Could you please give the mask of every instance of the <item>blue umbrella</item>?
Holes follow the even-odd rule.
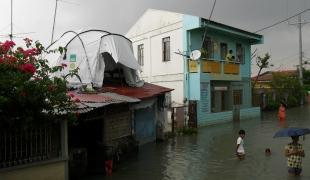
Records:
[[[289,127],[291,128],[286,128],[282,129],[275,133],[274,138],[279,137],[287,137],[296,136],[300,136],[308,134],[310,134],[310,130],[309,128],[305,128]]]

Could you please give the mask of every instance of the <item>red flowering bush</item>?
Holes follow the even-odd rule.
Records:
[[[58,51],[62,54],[63,48],[48,51],[38,42],[33,43],[30,39],[25,39],[25,49],[21,47],[16,47],[15,43],[11,41],[0,42],[0,125],[6,124],[10,125],[23,124],[26,122],[30,122],[60,119],[54,117],[63,114],[67,114],[68,110],[74,107],[71,97],[67,95],[66,82],[64,79],[55,77],[52,78],[49,76],[57,71],[61,71],[64,67],[62,66],[50,67],[47,60],[43,58],[46,53],[52,53]]]

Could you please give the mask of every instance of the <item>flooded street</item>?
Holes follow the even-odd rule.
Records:
[[[141,147],[137,159],[124,163],[114,171],[112,177],[106,177],[100,176],[89,178],[94,180],[101,179],[121,180],[134,179],[161,180],[203,180],[207,179],[214,180],[247,180],[251,179],[262,180],[276,180],[291,179],[310,180],[310,135],[308,135],[304,141],[300,137],[300,141],[304,146],[306,156],[303,160],[303,171],[300,178],[288,177],[286,166],[286,159],[283,154],[284,146],[292,140],[289,138],[272,138],[275,132],[281,128],[277,119],[277,112],[264,112],[261,119],[253,119],[214,125],[199,129],[198,135],[186,136],[180,136],[163,143],[152,143]],[[287,125],[291,127],[310,127],[310,106],[305,106],[300,108],[291,108],[287,110]],[[246,157],[244,161],[237,160],[234,154],[239,129],[243,129],[247,132],[244,141],[244,145],[246,153]],[[264,152],[266,148],[271,148],[271,156],[266,157]]]

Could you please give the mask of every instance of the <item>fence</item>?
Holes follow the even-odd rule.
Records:
[[[29,128],[25,130],[21,129],[15,129],[10,131],[6,130],[0,130],[0,169],[5,168],[32,163],[35,162],[47,160],[59,157],[60,153],[60,129],[59,125],[54,126],[35,128]]]

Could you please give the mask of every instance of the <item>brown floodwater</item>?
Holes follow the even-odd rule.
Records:
[[[176,180],[285,180],[287,179],[310,180],[310,135],[306,136],[304,141],[302,137],[299,142],[303,144],[306,156],[303,160],[303,171],[301,177],[297,178],[288,176],[286,166],[286,159],[283,154],[284,146],[290,142],[291,138],[273,138],[274,133],[284,125],[278,123],[276,112],[263,112],[261,119],[249,119],[238,122],[231,122],[200,128],[198,134],[189,136],[179,136],[162,143],[151,143],[140,147],[139,153],[136,159],[120,164],[110,177],[106,177],[99,175],[87,178],[91,180],[107,179],[112,180]],[[305,106],[301,107],[287,109],[287,116],[286,125],[292,127],[310,127],[310,106]],[[246,153],[245,161],[241,161],[236,158],[234,154],[239,129],[244,129],[246,133],[244,140],[244,145]],[[265,155],[265,148],[271,148],[271,153],[270,157]]]

